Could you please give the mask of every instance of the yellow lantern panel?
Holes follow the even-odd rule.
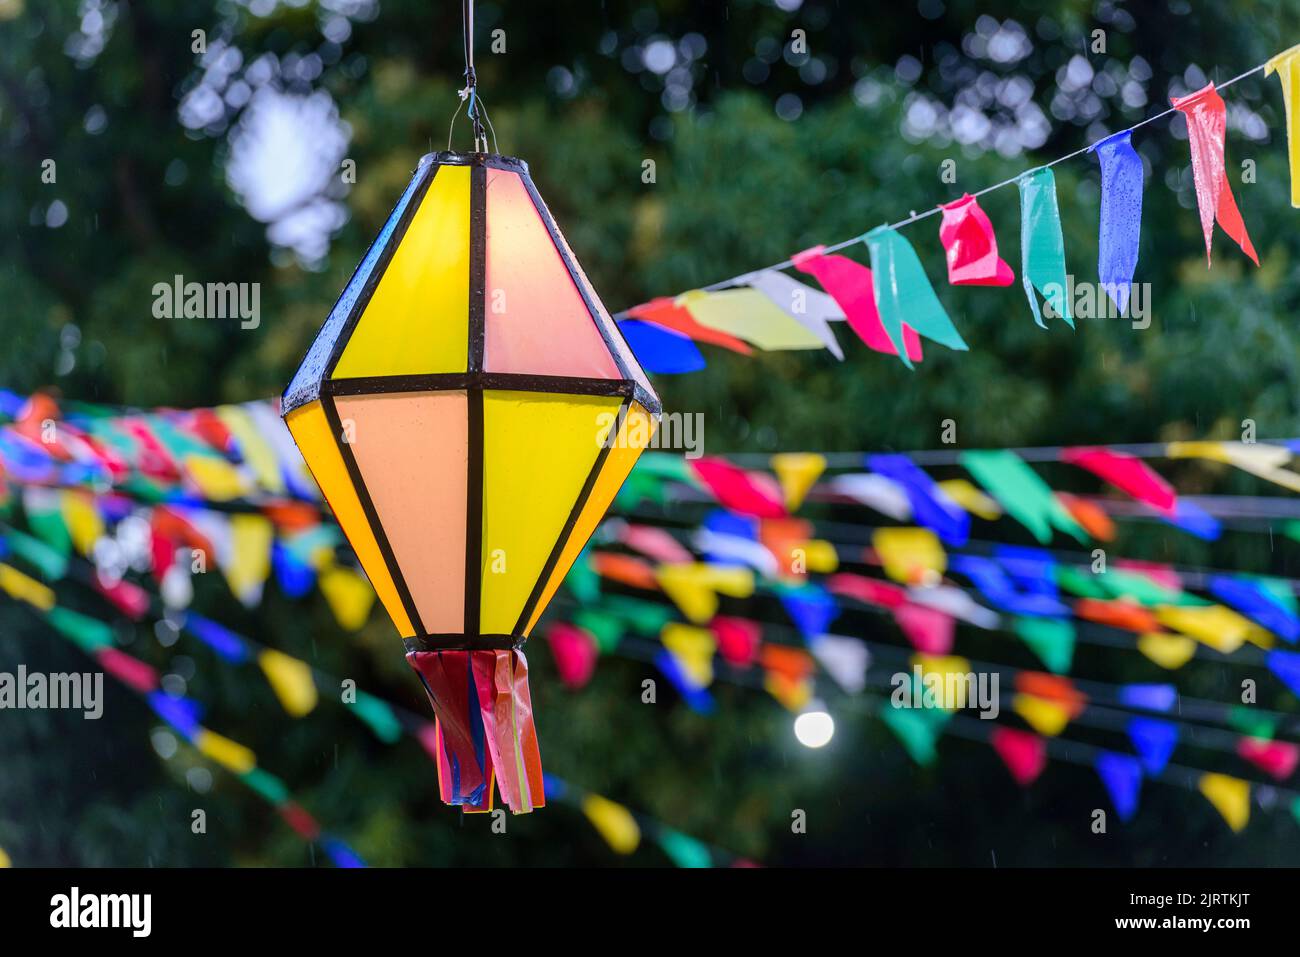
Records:
[[[415,632],[340,452],[319,399],[288,413],[284,419],[325,498],[383,605],[403,638],[414,636]]]
[[[461,633],[465,631],[464,601],[467,488],[469,435],[466,391],[402,392],[335,397],[346,440],[383,531],[425,634]]]
[[[468,366],[468,333],[470,254],[469,234],[471,170],[467,167],[438,166],[422,199],[346,343],[333,372],[334,378],[465,372]]]
[[[611,504],[641,453],[648,445],[656,427],[656,420],[638,403],[632,402],[620,417],[611,447],[603,462],[571,533],[564,543],[556,564],[546,580],[539,598],[522,632],[526,636],[530,633]]]
[[[617,379],[622,377],[576,284],[518,172],[489,168],[486,172],[486,268],[484,325],[485,329],[484,369],[493,372]]]
[[[622,403],[621,398],[489,390],[484,393],[483,478],[483,534],[480,632],[487,634],[516,634],[520,617],[567,525],[602,450],[601,439]]]

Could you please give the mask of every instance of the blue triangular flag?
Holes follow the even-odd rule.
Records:
[[[782,589],[779,596],[787,613],[805,639],[812,639],[827,632],[840,611],[838,601],[820,585],[809,585]]]
[[[1135,717],[1128,721],[1127,732],[1139,755],[1143,767],[1149,775],[1158,775],[1163,771],[1178,741],[1179,731],[1176,724],[1162,719]]]
[[[1284,651],[1270,651],[1265,658],[1269,668],[1295,695],[1300,696],[1300,653]]]
[[[703,355],[692,340],[681,334],[641,320],[629,319],[618,323],[618,327],[638,360],[645,371],[658,374],[672,374],[698,371],[706,366]]]
[[[1103,751],[1096,760],[1096,769],[1109,794],[1121,821],[1128,822],[1137,810],[1142,774],[1142,766],[1136,758],[1130,755]]]
[[[1177,689],[1171,684],[1129,684],[1121,687],[1119,696],[1122,703],[1129,707],[1153,711],[1168,712],[1174,708],[1177,702]]]
[[[873,471],[900,484],[907,494],[916,523],[933,530],[944,543],[954,547],[964,546],[968,539],[970,520],[969,513],[943,495],[929,475],[905,455],[889,454],[876,454],[867,456],[867,466]]]
[[[1123,131],[1107,138],[1092,146],[1101,165],[1102,191],[1100,207],[1099,256],[1098,272],[1101,284],[1122,315],[1127,308],[1138,259],[1143,197],[1143,162],[1131,144],[1131,131]]]

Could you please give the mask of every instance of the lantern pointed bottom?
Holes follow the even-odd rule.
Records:
[[[527,813],[545,804],[543,778],[528,682],[528,666],[524,652],[514,648],[495,648],[483,650],[449,650],[409,651],[406,658],[424,685],[436,717],[434,744],[441,800],[471,812],[492,811],[495,791],[514,814]]]

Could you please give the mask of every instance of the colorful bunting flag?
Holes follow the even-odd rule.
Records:
[[[829,323],[846,319],[844,313],[827,293],[812,288],[776,270],[764,270],[741,277],[739,281],[749,285],[760,292],[795,321],[801,324],[828,350],[838,359],[843,360],[843,352]]]
[[[1300,46],[1296,46],[1271,58],[1265,65],[1265,76],[1277,73],[1282,88],[1286,120],[1289,162],[1291,177],[1291,206],[1300,209],[1300,133],[1296,130],[1300,121]]]
[[[1259,260],[1238,209],[1225,166],[1226,110],[1224,102],[1212,82],[1200,90],[1180,98],[1171,98],[1171,105],[1186,117],[1193,173],[1200,218],[1207,252],[1207,267],[1211,261],[1213,226],[1216,221],[1258,266]]]
[[[849,325],[864,343],[872,350],[890,355],[898,355],[898,346],[882,324],[875,297],[872,270],[842,255],[824,253],[825,246],[817,246],[796,254],[790,258],[795,267],[806,274],[813,275],[844,312]],[[908,365],[923,358],[920,340],[915,329],[905,325],[902,330],[905,353],[904,358]]]
[[[942,306],[911,244],[896,230],[882,226],[868,232],[864,238],[869,251],[875,301],[881,324],[902,361],[909,368],[913,368],[907,349],[900,350],[904,341],[904,329],[909,328],[921,336],[957,351],[965,351],[969,348]]]
[[[943,216],[938,236],[946,254],[949,281],[951,285],[1007,286],[1014,282],[1014,274],[1010,266],[999,257],[997,240],[991,223],[974,196],[965,193],[961,198],[941,206]]]
[[[1043,296],[1053,314],[1073,327],[1068,296],[1068,280],[1054,174],[1050,168],[1042,167],[1022,174],[1017,180],[1021,199],[1022,281],[1036,324],[1046,329],[1035,290]]]
[[[1139,254],[1144,174],[1142,160],[1131,144],[1131,131],[1122,131],[1104,139],[1090,148],[1096,154],[1101,167],[1102,191],[1100,212],[1098,272],[1100,283],[1121,314],[1127,311]]]
[[[1198,788],[1220,814],[1231,829],[1236,833],[1244,829],[1249,820],[1250,812],[1250,785],[1247,781],[1227,775],[1216,773],[1206,773],[1199,778]]]

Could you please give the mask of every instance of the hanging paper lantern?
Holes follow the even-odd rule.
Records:
[[[518,814],[545,803],[522,645],[652,435],[660,412],[659,400],[571,252],[520,160],[480,152],[427,155],[322,328],[283,398],[285,421],[405,644],[408,661],[421,677],[436,713],[440,791],[447,803],[490,809],[494,779],[504,802]]]

